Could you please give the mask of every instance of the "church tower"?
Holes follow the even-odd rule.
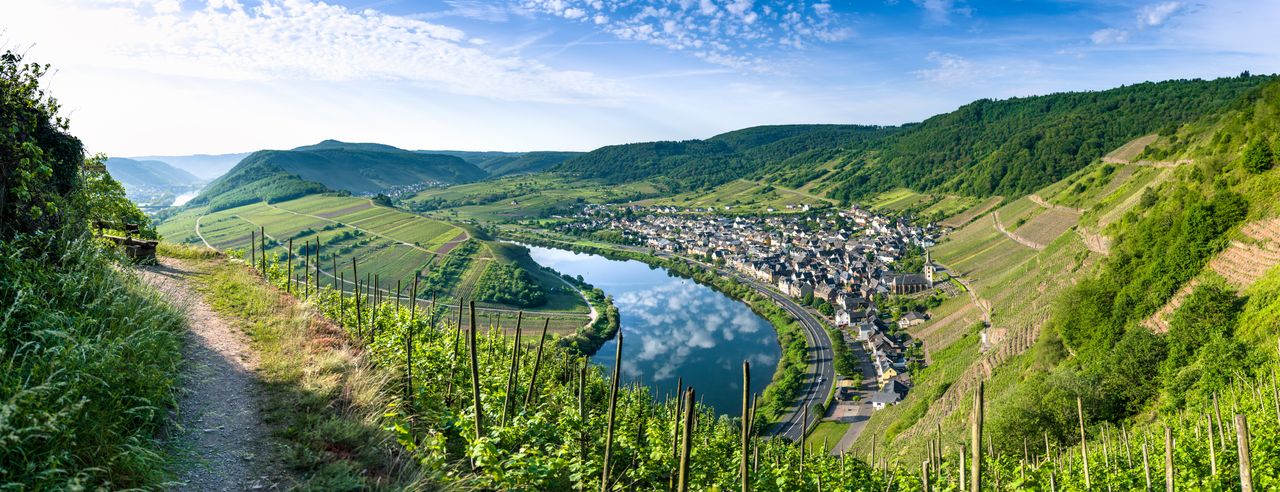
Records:
[[[926,250],[925,261],[923,269],[925,276],[929,283],[930,287],[932,287],[935,281],[935,277],[936,269],[934,265],[931,260],[931,256],[930,252]]]

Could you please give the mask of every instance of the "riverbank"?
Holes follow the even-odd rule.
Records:
[[[661,268],[680,278],[692,280],[744,304],[773,327],[782,352],[769,384],[760,396],[758,419],[764,425],[781,421],[795,410],[793,403],[800,397],[807,371],[809,346],[802,326],[782,307],[752,287],[728,276],[701,268],[683,259],[662,257],[625,249],[600,247],[553,239],[527,233],[501,231],[504,239],[527,244],[601,256],[608,259],[621,261],[634,260],[656,268]]]

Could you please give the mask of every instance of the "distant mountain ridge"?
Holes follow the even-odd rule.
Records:
[[[151,187],[156,188],[179,187],[194,187],[202,184],[204,180],[186,171],[157,160],[138,160],[112,157],[106,160],[105,164],[110,175],[123,184],[126,188],[135,187]]]
[[[582,154],[582,152],[554,151],[509,152],[487,151],[447,151],[421,150],[417,152],[456,156],[479,167],[489,173],[491,178],[515,174],[539,172],[549,169],[569,159]]]
[[[251,153],[243,152],[241,153],[217,154],[202,154],[179,156],[146,156],[130,157],[130,159],[160,161],[187,172],[205,181],[211,181],[223,175]]]
[[[1168,134],[1180,125],[1217,112],[1274,77],[1243,75],[1238,77],[1150,82],[1101,91],[1069,92],[1001,100],[982,99],[924,121],[893,127],[842,125],[793,125],[753,127],[700,140],[635,143],[602,147],[554,166],[551,171],[615,182],[652,180],[672,191],[704,189],[744,177],[793,187],[806,186],[809,191],[848,202],[901,186],[920,191],[946,191],[975,196],[1019,196],[1063,178],[1133,138],[1154,133]]]
[[[457,157],[413,152],[382,144],[354,143],[328,140],[290,150],[265,150],[251,153],[225,175],[211,183],[203,192],[189,203],[193,205],[207,205],[212,209],[222,209],[263,200],[277,201],[325,191],[343,191],[360,194],[385,192],[395,188],[433,182],[451,184],[471,182],[488,176],[485,171]]]

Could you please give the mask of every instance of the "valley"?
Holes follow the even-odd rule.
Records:
[[[491,59],[510,40],[442,27],[462,11],[403,20],[377,9],[325,4],[322,10],[381,34],[404,31],[398,41],[333,36],[393,54],[403,46],[453,59],[451,70],[435,71],[429,55],[403,57],[434,76],[361,67],[329,66],[322,76],[275,60],[279,73],[232,73],[234,85],[284,81],[301,98],[313,82],[414,94],[367,122],[362,91],[343,92],[353,103],[270,118],[289,132],[263,131],[253,98],[236,99],[237,126],[194,110],[190,115],[220,132],[156,133],[119,149],[212,148],[294,142],[251,152],[130,158],[89,152],[45,90],[48,68],[6,50],[0,60],[0,261],[0,443],[0,490],[261,488],[311,490],[921,490],[1274,490],[1280,484],[1280,196],[1280,76],[1250,74],[1131,83],[1002,98],[973,97],[912,123],[727,126],[694,108],[658,117],[625,112],[638,98],[602,72],[553,69],[582,50],[613,50],[612,41],[587,40],[611,18],[561,9],[592,34],[559,49],[564,34],[547,34]],[[653,63],[673,73],[635,74],[627,84],[716,79],[718,96],[750,92],[729,66],[712,74]],[[315,14],[305,2],[251,10],[223,1],[189,18],[212,20],[226,12],[286,23]],[[1093,44],[1137,42],[1164,21],[1143,9],[1141,29],[1088,37]],[[184,5],[157,4],[144,16],[162,31],[183,20]],[[620,124],[645,125],[653,141],[599,142]],[[869,92],[859,101],[805,99],[842,116],[840,105],[902,105]],[[438,105],[422,105],[452,77],[469,80]],[[113,135],[98,120],[93,145],[144,133],[129,127]],[[486,138],[461,132],[470,117],[499,130]],[[757,98],[784,108],[803,92],[792,89]],[[927,62],[967,68],[961,55],[928,54]],[[931,109],[955,96],[940,90],[913,103]],[[475,83],[474,67],[518,75]],[[736,49],[712,42],[700,65]],[[792,15],[767,9],[743,26]],[[802,23],[779,29],[800,34],[828,25]],[[218,49],[209,47],[175,49],[198,59]],[[701,8],[749,11],[705,1]],[[547,113],[581,126],[550,124]]]

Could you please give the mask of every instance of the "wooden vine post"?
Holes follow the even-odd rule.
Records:
[[[293,278],[292,259],[292,237],[288,241],[287,251],[286,292],[292,294],[292,285],[291,283]]]
[[[415,303],[411,303],[410,314],[406,337],[406,399],[407,405],[411,406],[413,402],[413,348],[415,321],[415,311],[414,307]],[[418,285],[418,278],[415,276],[412,288],[412,294],[416,300]]]
[[[475,435],[476,439],[478,440],[484,436],[482,406],[479,379],[479,373],[476,340],[476,333],[477,329],[475,305],[475,301],[470,301],[469,305],[470,309],[470,325],[468,333],[468,343],[471,374]]]
[[[358,341],[363,339],[362,332],[361,306],[360,283],[358,275],[357,262],[356,258],[353,255],[352,259],[353,279],[355,282],[355,288],[353,292],[355,301],[356,327]]]
[[[1249,443],[1249,434],[1246,416],[1241,414],[1236,414],[1234,418],[1237,437],[1239,464],[1240,469],[1239,473],[1242,492],[1252,492],[1253,488],[1251,474],[1250,450]]]
[[[1148,445],[1144,434],[1144,441],[1142,445],[1142,460],[1146,487],[1146,491],[1150,492],[1152,487],[1151,476],[1148,454]]]
[[[260,227],[259,235],[260,251],[259,257],[261,262],[261,271],[265,277],[267,273],[266,254],[266,247],[265,242],[266,236],[264,227]]]
[[[1166,492],[1174,492],[1174,480],[1173,451],[1174,441],[1170,427],[1164,426],[1165,448],[1165,474]]]
[[[622,353],[623,337],[622,331],[619,330],[617,336],[615,359],[615,364],[612,374],[610,397],[607,420],[606,436],[602,468],[602,481],[601,488],[602,492],[608,491],[609,486],[610,464],[612,456],[612,446],[613,442],[620,371]]]
[[[982,462],[983,458],[981,449],[983,418],[983,403],[984,381],[979,381],[975,394],[970,440],[971,452],[970,475],[970,485],[969,489],[973,492],[980,492],[982,488]]]
[[[1091,488],[1091,484],[1085,427],[1083,419],[1082,400],[1079,396],[1077,398],[1078,419],[1081,439],[1081,449],[1082,463],[1086,489]]]
[[[545,342],[548,330],[550,318],[545,318],[543,327],[539,341],[534,364],[528,390],[525,395],[524,406],[528,407],[532,402],[537,389],[537,383],[543,352]]]
[[[510,356],[508,379],[504,396],[501,421],[504,426],[511,407],[514,403],[514,394],[518,380],[519,362],[519,357],[521,341],[521,327],[523,315],[523,311],[518,312],[515,338]]]
[[[684,404],[684,419],[683,432],[681,440],[681,451],[679,463],[678,480],[678,492],[687,492],[689,489],[689,467],[692,443],[692,434],[691,430],[694,424],[695,415],[694,411],[695,399],[695,390],[691,387],[687,389]]]
[[[750,479],[748,467],[748,452],[751,428],[750,411],[750,369],[749,362],[744,360],[742,365],[743,373],[741,437],[741,459],[740,463],[741,491],[746,492],[750,491]]]
[[[257,265],[256,256],[256,231],[251,231],[250,247],[251,253],[250,264],[251,268]]]

